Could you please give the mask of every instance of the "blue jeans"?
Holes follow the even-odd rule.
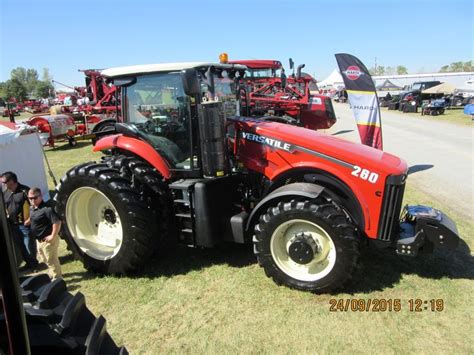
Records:
[[[23,236],[23,241],[26,251],[27,257],[26,255],[25,262],[29,265],[34,266],[38,264],[37,257],[37,246],[36,241],[30,234],[30,228],[26,226],[22,225],[19,225],[19,229],[21,233]]]
[[[20,255],[25,262],[27,266],[35,266],[39,263],[36,258],[36,242],[34,238],[30,237],[30,228],[23,225],[11,225],[12,239],[16,246],[16,254],[17,261]]]

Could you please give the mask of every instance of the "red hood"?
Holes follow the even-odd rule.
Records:
[[[373,169],[375,171],[384,172],[387,174],[402,174],[407,172],[407,165],[405,161],[396,156],[359,143],[355,143],[307,129],[290,125],[273,122],[257,122],[252,120],[245,122],[250,131],[254,132],[259,135],[275,138],[288,143],[318,152],[351,164]]]

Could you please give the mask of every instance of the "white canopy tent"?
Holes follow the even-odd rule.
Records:
[[[0,173],[7,171],[13,171],[18,177],[19,182],[31,187],[39,187],[42,191],[45,202],[50,199],[43,158],[42,146],[39,138],[37,132],[29,132],[20,128],[15,130],[0,124]]]
[[[338,69],[334,69],[332,73],[325,79],[324,80],[317,83],[319,88],[322,89],[328,88],[331,89],[336,89],[338,90],[344,88],[344,82],[342,77]]]

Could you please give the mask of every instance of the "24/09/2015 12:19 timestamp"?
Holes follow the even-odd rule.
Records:
[[[442,312],[444,309],[444,299],[428,299],[428,300],[416,298],[403,301],[400,299],[347,299],[330,299],[329,304],[330,304],[329,311],[332,312],[399,312],[403,310],[407,310],[410,312],[421,312],[425,311],[430,312]]]

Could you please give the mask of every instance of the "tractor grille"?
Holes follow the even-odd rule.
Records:
[[[385,241],[391,241],[392,237],[398,235],[399,222],[400,214],[405,186],[406,178],[406,174],[395,176],[389,176],[386,181],[384,196],[382,206],[381,217],[380,215],[378,234],[378,240]]]

